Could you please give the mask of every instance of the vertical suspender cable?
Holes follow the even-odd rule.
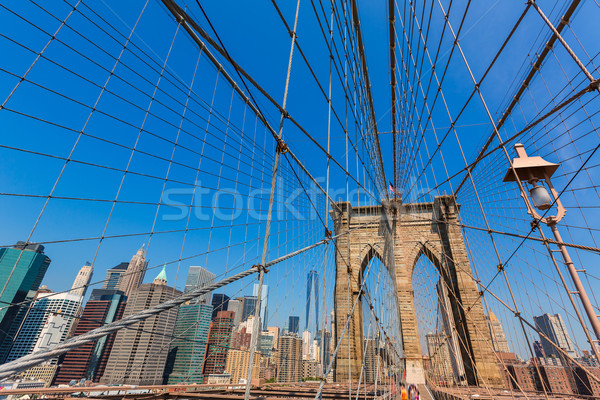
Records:
[[[259,274],[255,314],[255,319],[256,323],[253,325],[249,358],[249,362],[247,380],[244,399],[249,400],[255,353],[258,341],[259,327],[261,325],[260,316],[262,290],[264,278],[264,268],[260,268]],[[272,219],[272,211],[279,160],[279,144],[278,142],[273,168],[270,196],[262,255],[261,261],[261,265],[264,265],[268,251],[269,237]],[[285,118],[285,112],[294,50],[296,38],[296,33],[300,4],[300,0],[297,3],[294,24],[294,28],[291,34],[291,40],[289,60],[283,99],[282,106],[283,112],[281,113],[279,129],[277,138],[279,142],[283,135],[283,126]]]

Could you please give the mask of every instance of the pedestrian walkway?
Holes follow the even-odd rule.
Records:
[[[422,385],[417,385],[419,392],[419,394],[420,400],[435,400],[432,396],[430,392],[424,384],[420,384]]]

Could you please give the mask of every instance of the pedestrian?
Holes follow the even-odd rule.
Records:
[[[412,384],[411,383],[409,390],[409,396],[410,400],[415,400],[416,392],[416,387]]]
[[[404,385],[402,383],[401,388],[401,400],[408,400],[408,394],[406,389]]]

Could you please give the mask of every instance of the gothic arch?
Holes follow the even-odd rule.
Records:
[[[419,259],[424,256],[431,261],[434,266],[438,269],[438,272],[442,273],[442,261],[444,256],[441,250],[437,248],[431,243],[428,241],[418,241],[415,245],[411,250],[407,259],[413,261],[409,263],[410,267],[410,273],[411,279],[414,272],[414,269]]]
[[[369,262],[375,257],[379,259],[383,265],[387,268],[386,264],[382,255],[383,250],[379,244],[375,243],[376,244],[366,244],[361,252],[359,256],[360,264],[361,276],[364,275],[365,270]]]
[[[425,256],[436,266],[448,287],[452,289],[451,309],[456,325],[456,330],[465,344],[461,349],[467,381],[471,385],[485,384],[499,387],[504,384],[490,346],[490,338],[477,286],[470,273],[471,268],[461,231],[457,224],[444,222],[457,222],[457,205],[452,196],[439,196],[429,203],[403,204],[397,201],[377,207],[370,206],[353,207],[347,202],[338,203],[339,208],[331,212],[337,233],[349,232],[336,240],[335,331],[336,338],[341,340],[336,362],[343,368],[336,368],[335,376],[337,381],[358,380],[361,372],[363,331],[362,322],[362,310],[358,300],[361,279],[365,268],[373,257],[379,258],[392,277],[395,289],[405,369],[407,380],[412,383],[424,383],[423,361],[413,297],[412,276],[416,263],[421,256]],[[469,318],[465,318],[461,303],[473,304],[469,312]],[[347,324],[348,328],[344,337],[339,337]],[[355,303],[354,316],[348,321]]]

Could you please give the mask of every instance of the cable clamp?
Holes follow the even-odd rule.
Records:
[[[592,81],[589,86],[591,90],[597,90],[600,85],[600,81],[599,79],[595,79],[597,80]]]
[[[259,264],[255,264],[254,266],[253,264],[253,268],[256,268],[259,272],[264,271],[262,272],[267,273],[269,272],[267,268],[263,265]]]
[[[325,229],[325,237],[329,238],[330,240],[332,237],[332,233],[326,226]]]
[[[504,270],[504,266],[501,262],[500,264],[498,264],[497,268],[499,272],[503,271]]]
[[[278,139],[277,142],[277,152],[281,154],[284,154],[288,152],[288,148],[286,144],[282,139]]]
[[[539,226],[539,221],[538,221],[534,219],[530,224],[532,232],[535,232]]]

